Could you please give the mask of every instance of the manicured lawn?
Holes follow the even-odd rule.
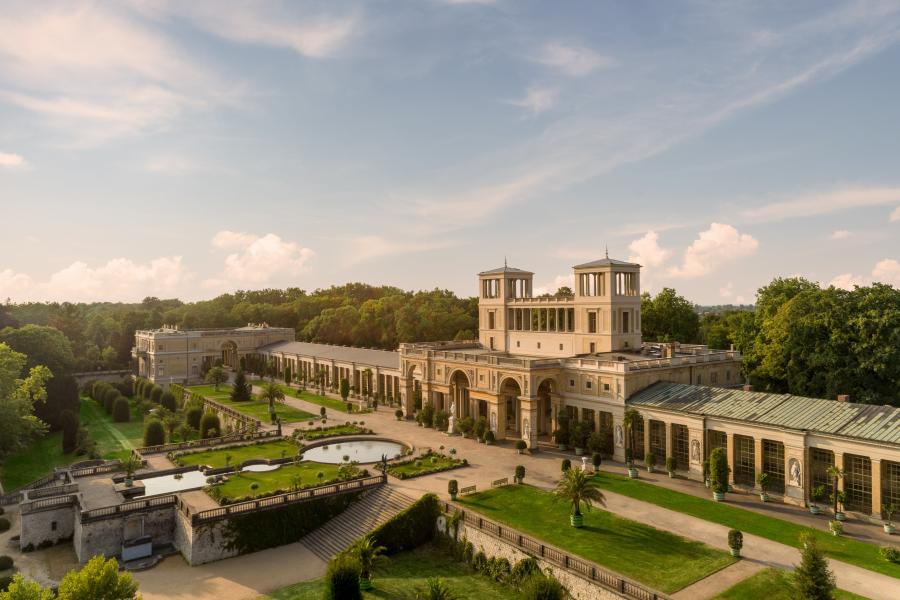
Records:
[[[8,457],[3,464],[0,473],[5,491],[10,492],[39,478],[50,473],[54,468],[70,464],[87,458],[83,456],[77,456],[73,453],[67,455],[62,453],[62,441],[60,432],[54,432],[41,437],[27,447]]]
[[[327,483],[338,478],[338,465],[334,465],[312,462],[302,462],[298,465],[286,464],[274,471],[262,472],[243,472],[230,476],[229,480],[219,485],[223,498],[230,499],[259,496],[269,494],[281,490],[286,491],[290,490],[294,476],[300,475],[302,487],[309,487]],[[316,476],[320,471],[324,475],[321,480]],[[258,489],[250,489],[253,483],[258,485]]]
[[[194,392],[209,398],[251,417],[266,423],[270,421],[268,403],[255,400],[251,400],[243,402],[233,402],[230,398],[230,385],[222,384],[217,394],[211,386],[193,386],[188,389]],[[275,403],[275,414],[285,423],[308,421],[316,418],[317,416],[282,403]]]
[[[364,433],[368,430],[352,424],[350,425],[342,425],[323,428],[325,429],[306,429],[302,430],[304,439],[309,441],[324,438],[345,435],[352,435]]]
[[[401,479],[406,479],[432,473],[444,471],[462,466],[462,461],[449,456],[446,456],[435,453],[429,453],[428,455],[398,464],[392,464],[388,465],[388,473]]]
[[[231,465],[237,466],[250,459],[275,459],[285,457],[292,457],[296,455],[298,447],[293,441],[287,439],[268,442],[184,454],[176,457],[176,463],[183,465],[203,465],[217,468],[226,466],[225,458],[227,454],[231,456]]]
[[[505,523],[521,531],[666,593],[677,591],[735,562],[730,555],[699,542],[688,540],[677,535],[620,517],[598,508],[584,514],[584,528],[576,529],[569,525],[570,505],[557,501],[551,493],[528,485],[510,485],[463,497],[460,501],[466,508],[479,512],[493,520]]]
[[[90,398],[81,397],[80,414],[81,424],[89,430],[92,438],[96,443],[98,451],[103,458],[110,459],[122,459],[127,457],[135,447],[143,446],[143,417],[136,411],[132,401],[131,420],[126,423],[115,423],[100,405]]]
[[[718,600],[757,600],[763,598],[767,600],[791,600],[796,597],[792,588],[792,578],[791,573],[772,568],[761,571],[731,587],[714,598]],[[866,600],[865,597],[842,590],[836,590],[835,596],[836,600]]]
[[[800,548],[799,538],[801,533],[808,532],[816,536],[820,547],[829,557],[900,579],[900,564],[888,562],[879,557],[878,546],[843,537],[835,537],[826,531],[816,530],[784,520],[760,514],[725,503],[717,503],[710,499],[700,498],[623,476],[602,472],[600,482],[601,488],[720,524],[791,546]]]
[[[331,398],[318,395],[307,391],[303,391],[283,385],[280,386],[286,395],[325,407],[331,410],[347,413],[347,404],[341,400]],[[348,401],[352,404],[352,413],[365,413],[370,411],[365,409],[361,412],[357,401],[352,399]]]
[[[385,566],[375,573],[373,581],[375,589],[362,594],[366,600],[380,599],[415,600],[417,592],[424,592],[427,578],[442,577],[451,589],[455,598],[477,598],[481,600],[505,600],[516,595],[511,589],[475,572],[466,565],[453,560],[438,549],[431,546],[424,546],[413,551],[405,552],[392,556]],[[264,597],[265,600],[322,600],[324,589],[324,583],[320,580],[299,583],[282,589],[269,596]]]

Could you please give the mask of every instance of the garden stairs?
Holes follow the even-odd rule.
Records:
[[[343,512],[300,540],[311,552],[326,562],[349,547],[354,541],[370,532],[412,504],[414,500],[388,485],[384,485],[370,492]]]

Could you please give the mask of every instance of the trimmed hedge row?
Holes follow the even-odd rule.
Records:
[[[413,549],[433,540],[436,526],[436,521],[441,512],[440,502],[436,494],[428,493],[373,531],[370,535],[378,545],[385,547],[387,554],[395,554],[402,551]]]

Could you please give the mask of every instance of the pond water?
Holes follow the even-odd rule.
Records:
[[[343,461],[343,456],[349,456],[350,460],[365,464],[379,462],[384,454],[390,459],[402,454],[405,446],[396,442],[377,440],[367,440],[363,441],[353,441],[320,446],[303,451],[303,460],[319,462],[329,464],[337,464]]]
[[[144,485],[144,494],[136,497],[142,497],[153,496],[200,488],[206,486],[206,477],[200,470],[183,472],[181,479],[176,479],[174,474],[154,477],[150,477],[139,479]]]
[[[281,466],[277,464],[273,465],[263,464],[254,464],[242,467],[241,471],[248,472],[267,472],[276,470]]]

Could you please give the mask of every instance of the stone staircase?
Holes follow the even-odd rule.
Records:
[[[357,539],[368,533],[413,503],[413,499],[387,485],[384,485],[370,492],[343,512],[300,540],[311,552],[326,562],[347,548]]]

